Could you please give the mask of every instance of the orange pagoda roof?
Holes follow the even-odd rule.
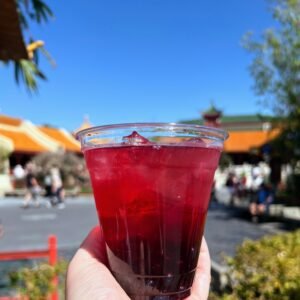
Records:
[[[0,135],[2,135],[8,138],[13,142],[14,146],[14,151],[17,152],[38,152],[49,151],[47,148],[37,142],[24,132],[18,131],[13,131],[7,130],[0,128]]]
[[[51,138],[60,143],[65,150],[75,152],[81,152],[80,148],[80,144],[74,139],[72,135],[68,133],[63,130],[50,127],[40,126],[42,127],[38,127],[42,132]]]
[[[63,129],[50,128],[43,126],[39,127],[33,124],[29,121],[24,120],[4,115],[0,115],[0,135],[10,140],[13,145],[13,151],[17,152],[21,152],[36,153],[46,151],[56,151],[61,148],[68,151],[76,152],[80,152],[80,146],[79,144],[72,135]]]
[[[0,115],[0,123],[7,125],[14,126],[20,126],[22,122],[22,120],[17,118],[10,117],[5,115]]]
[[[265,144],[276,138],[281,132],[279,129],[272,129],[274,130],[266,131],[233,131],[229,132],[229,138],[225,141],[224,150],[226,152],[248,152],[252,149],[261,147]]]

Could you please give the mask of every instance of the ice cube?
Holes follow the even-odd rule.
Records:
[[[182,145],[201,147],[207,147],[207,143],[202,139],[198,137],[196,137],[188,139],[181,143],[184,144]]]
[[[139,145],[150,144],[148,145],[152,144],[149,140],[142,136],[136,131],[133,131],[130,135],[122,137],[124,138],[122,139],[124,144],[135,145]]]
[[[183,145],[197,147],[210,148],[222,149],[222,145],[219,141],[207,138],[201,138],[195,137],[187,140],[180,144]]]

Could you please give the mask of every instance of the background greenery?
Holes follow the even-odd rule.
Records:
[[[228,258],[227,262],[229,266],[229,270],[227,275],[229,280],[229,290],[222,295],[211,294],[210,299],[215,300],[287,300],[300,299],[300,230],[294,232],[272,236],[273,237],[265,237],[258,241],[246,241],[240,246],[237,249],[236,255],[232,258]]]

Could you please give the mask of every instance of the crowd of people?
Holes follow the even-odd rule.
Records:
[[[24,168],[20,165],[16,165],[13,171],[13,175],[15,179],[19,181],[22,180],[24,181],[26,190],[22,207],[27,208],[32,205],[38,208],[42,203],[42,195],[44,200],[44,205],[47,207],[56,207],[60,209],[65,208],[65,204],[64,200],[65,192],[63,187],[63,183],[60,171],[58,167],[54,165],[49,170],[44,177],[42,182],[39,181],[36,175],[35,166],[32,162],[28,162]]]
[[[253,167],[251,175],[251,184],[247,183],[247,177],[243,175],[238,177],[233,171],[229,172],[225,184],[229,191],[231,199],[231,202],[233,202],[235,198],[241,199],[247,197],[250,199],[249,210],[253,221],[257,222],[260,217],[264,215],[267,211],[270,205],[274,200],[275,190],[271,183],[267,179],[265,175],[259,167]]]

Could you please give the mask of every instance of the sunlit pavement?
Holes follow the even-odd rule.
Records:
[[[93,200],[93,197],[79,197],[77,198],[67,199],[65,209],[51,208],[46,208],[43,202],[40,208],[33,207],[25,209],[21,208],[22,200],[12,198],[0,199],[0,219],[4,230],[4,234],[0,239],[0,251],[31,249],[40,249],[47,246],[47,238],[49,234],[53,234],[57,235],[59,250],[60,254],[69,258],[80,244],[90,229],[98,223]],[[213,261],[217,263],[222,263],[222,253],[228,255],[233,255],[237,245],[241,243],[245,238],[256,239],[266,234],[270,234],[277,231],[275,224],[252,224],[247,218],[237,216],[237,212],[220,206],[216,206],[209,210],[206,226],[206,231],[205,235],[208,243]]]
[[[44,201],[39,208],[32,207],[25,209],[21,207],[22,203],[22,199],[0,199],[0,218],[4,231],[2,238],[0,238],[0,251],[20,250],[31,249],[41,249],[47,246],[47,236],[54,233],[57,237],[59,250],[60,254],[69,257],[73,254],[75,250],[80,244],[90,229],[98,223],[93,200],[91,197],[79,197],[75,199],[67,199],[65,209],[51,208],[46,208]]]

